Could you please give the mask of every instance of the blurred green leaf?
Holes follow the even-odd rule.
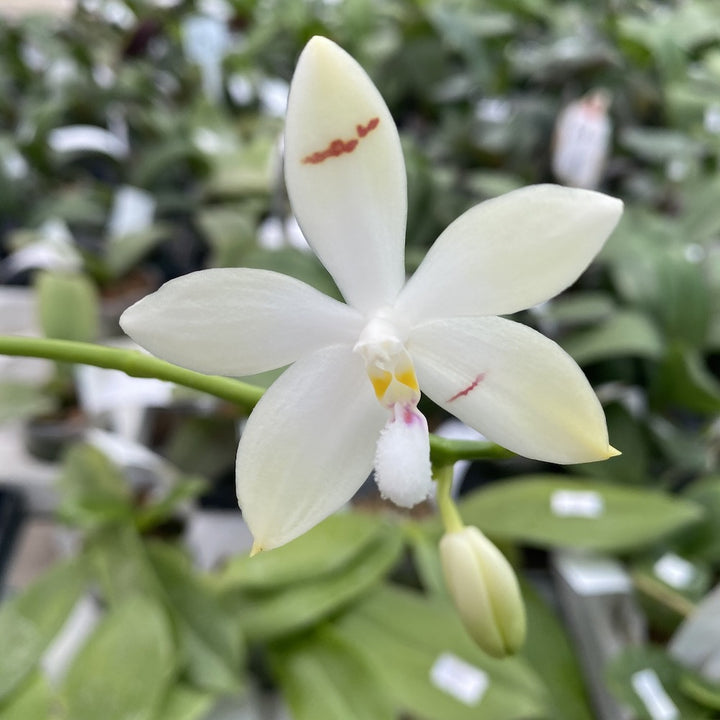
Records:
[[[543,314],[563,326],[572,325],[581,325],[600,322],[609,318],[615,309],[615,302],[609,293],[593,291],[566,293],[554,299],[543,308]]]
[[[581,481],[565,476],[544,474],[526,476],[488,486],[464,497],[459,504],[462,518],[495,539],[545,547],[572,547],[614,552],[645,546],[702,518],[702,508],[690,501],[651,490],[624,487],[595,481]],[[553,497],[556,492],[592,493],[596,510],[587,516],[568,511],[564,514],[553,511]]]
[[[516,657],[497,660],[489,657],[474,644],[464,630],[454,609],[446,599],[428,598],[416,592],[385,584],[337,619],[334,626],[341,637],[365,656],[377,669],[385,689],[403,711],[413,716],[451,720],[475,719],[481,716],[501,720],[550,717],[550,699],[540,679],[522,658]],[[476,702],[461,699],[433,681],[432,671],[437,661],[448,658],[468,665],[475,673],[488,679],[487,689]]]
[[[0,700],[17,688],[36,665],[43,653],[62,626],[79,597],[82,589],[83,573],[80,563],[76,560],[57,565],[18,595],[2,604],[0,611]]]
[[[626,127],[620,134],[619,142],[626,149],[643,159],[652,162],[665,163],[675,159],[688,161],[698,159],[704,151],[702,144],[690,138],[681,131],[650,127]]]
[[[604,407],[610,440],[616,445],[622,454],[602,462],[586,463],[574,465],[573,470],[604,480],[610,480],[614,482],[634,485],[647,483],[651,449],[647,432],[643,421],[635,417],[623,406],[617,402]]]
[[[110,610],[81,650],[70,668],[61,688],[61,696],[66,709],[67,717],[73,720],[150,720],[161,706],[175,670],[175,651],[168,619],[160,606],[146,598],[135,596],[125,600]]]
[[[44,334],[48,337],[52,338],[85,342],[91,342],[97,339],[99,324],[99,303],[96,289],[87,277],[77,274],[43,271],[37,277],[35,285],[37,292],[40,323]]]
[[[59,484],[61,492],[59,512],[65,522],[83,528],[95,528],[107,524],[130,519],[132,512],[132,503],[130,491],[125,478],[103,453],[90,445],[82,444],[71,446],[64,459]]]
[[[703,559],[716,565],[720,564],[720,475],[711,475],[697,479],[684,490],[683,496],[703,507],[705,512],[700,522],[687,529],[679,539],[684,552],[691,556]]]
[[[606,669],[606,675],[608,687],[618,700],[629,706],[640,720],[655,720],[656,716],[646,704],[645,699],[637,693],[638,682],[642,688],[644,678],[656,677],[678,711],[676,717],[691,720],[710,717],[710,713],[694,702],[686,698],[680,690],[679,683],[683,669],[663,651],[656,646],[628,647],[610,662]]]
[[[248,638],[252,640],[270,640],[294,633],[307,628],[338,610],[376,585],[391,569],[397,561],[403,549],[402,536],[399,529],[393,525],[387,525],[360,554],[332,573],[287,586],[276,591],[254,592],[227,591],[223,593],[226,609],[237,617]]]
[[[654,405],[663,408],[670,406],[687,409],[710,415],[716,415],[720,410],[720,383],[708,370],[701,355],[695,351],[675,344],[668,352],[659,369],[650,388],[650,396]]]
[[[85,551],[93,577],[98,584],[103,598],[109,605],[114,606],[137,594],[152,598],[161,598],[161,588],[148,557],[146,548],[134,527],[127,523],[104,526],[92,533],[86,540]]]
[[[642,357],[656,359],[662,354],[663,348],[662,339],[653,325],[644,314],[630,310],[617,312],[598,326],[591,329],[580,330],[566,336],[560,341],[563,348],[581,365],[617,357]]]
[[[138,530],[144,532],[170,519],[186,505],[188,501],[197,497],[207,490],[207,485],[204,480],[194,477],[179,477],[174,480],[172,485],[162,497],[153,500],[135,510],[135,523]]]
[[[165,698],[159,711],[153,716],[153,720],[204,720],[215,703],[216,699],[214,695],[199,691],[191,687],[177,684],[173,686]]]
[[[526,609],[528,634],[525,644],[520,652],[543,681],[550,695],[552,712],[548,716],[555,720],[593,720],[577,658],[573,652],[561,620],[529,583],[523,582],[521,586]]]
[[[18,689],[3,701],[0,701],[0,719],[5,720],[38,720],[52,717],[51,712],[54,701],[53,694],[49,685],[42,674],[36,673],[28,678]]]
[[[156,223],[145,230],[128,234],[118,237],[110,238],[106,241],[105,252],[105,266],[113,278],[119,278],[126,274],[146,256],[157,244],[171,236],[171,228],[166,224]]]
[[[0,382],[0,423],[6,422],[10,420],[20,420],[53,412],[57,407],[57,400],[41,387],[19,382]]]
[[[328,626],[289,643],[276,646],[271,653],[271,664],[277,677],[282,692],[289,705],[295,720],[336,720],[340,718],[351,720],[394,720],[396,716],[393,706],[379,681],[375,670],[353,645],[344,640]]]
[[[377,516],[355,512],[346,512],[331,516],[292,542],[271,551],[261,553],[255,557],[239,556],[230,560],[220,575],[219,586],[223,589],[269,590],[323,576],[339,571],[353,561],[386,531],[385,523]]]
[[[244,653],[243,639],[232,617],[225,613],[218,599],[209,586],[179,551],[165,544],[155,543],[148,547],[151,562],[167,597],[169,613],[174,622],[181,654],[186,664],[185,672],[193,686],[209,692],[221,693],[236,692],[242,688],[244,683],[242,664]]]

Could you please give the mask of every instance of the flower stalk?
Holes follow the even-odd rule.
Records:
[[[208,394],[235,405],[243,411],[249,413],[263,395],[265,388],[226,377],[208,375],[186,369],[138,351],[105,346],[89,343],[32,337],[10,336],[0,336],[0,355],[42,358],[62,362],[81,364],[122,371],[133,377],[154,378],[167,381]],[[441,465],[464,459],[495,459],[513,456],[511,452],[493,443],[476,441],[451,440],[430,434],[431,459]]]

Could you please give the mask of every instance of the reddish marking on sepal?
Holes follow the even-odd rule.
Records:
[[[337,157],[343,154],[354,152],[358,144],[358,139],[354,138],[347,140],[336,138],[324,149],[310,154],[301,159],[303,164],[318,164],[331,157]],[[358,124],[356,130],[358,138],[363,138],[378,126],[379,122],[379,117],[372,118],[366,125]]]
[[[355,139],[351,139],[347,141],[338,138],[332,141],[325,150],[315,152],[303,158],[302,162],[306,164],[318,164],[331,157],[337,157],[345,153],[351,153],[356,147],[359,141]]]
[[[379,123],[379,117],[374,117],[364,126],[359,123],[356,127],[356,131],[359,138],[364,138],[366,135],[377,127]]]
[[[460,398],[466,396],[473,390],[483,381],[485,377],[485,373],[479,373],[475,378],[470,385],[465,388],[457,393],[447,400],[448,403],[452,402]]]

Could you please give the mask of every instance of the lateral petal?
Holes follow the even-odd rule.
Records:
[[[413,323],[435,318],[471,315],[505,315],[527,308],[551,298],[573,283],[588,266],[618,222],[622,211],[621,201],[594,191],[550,185],[538,185],[519,189],[475,206],[459,217],[441,234],[399,296],[395,307]]]
[[[387,418],[387,413],[376,400],[361,359],[346,346],[334,346],[322,349],[296,362],[267,391],[252,413],[242,434],[238,450],[236,467],[238,501],[255,540],[255,546],[266,550],[280,546],[297,537],[338,509],[354,495],[371,471],[379,433]]]
[[[248,375],[283,366],[323,346],[342,342],[353,343],[362,327],[362,319],[358,312],[292,277],[266,270],[242,268],[221,268],[199,271],[169,281],[156,292],[142,299],[123,313],[120,323],[125,332],[154,355],[187,368],[206,373],[236,376]]]
[[[603,410],[592,388],[576,363],[555,343],[529,327],[506,319],[494,317],[474,318],[467,317],[432,321],[413,328],[408,342],[422,390],[436,403],[493,441],[523,456],[549,462],[568,464],[606,459],[618,453],[608,443],[608,434]]]
[[[404,241],[407,206],[405,166],[396,126],[381,96],[364,70],[350,55],[326,38],[313,37],[302,52],[291,84],[285,131],[285,178],[293,210],[308,242],[333,277],[348,303],[366,313],[394,300],[404,281]]]

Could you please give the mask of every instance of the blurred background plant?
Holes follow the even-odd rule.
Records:
[[[0,25],[0,315],[3,332],[116,343],[121,309],[168,279],[202,267],[243,265],[278,270],[337,294],[294,222],[282,182],[282,126],[288,84],[300,49],[314,33],[330,36],[357,58],[378,85],[400,129],[409,177],[408,272],[414,269],[439,233],[465,208],[523,184],[559,181],[559,152],[597,163],[597,187],[626,201],[625,217],[596,262],[566,294],[517,318],[554,338],[581,364],[604,403],[612,441],[624,454],[604,463],[560,468],[511,457],[460,468],[463,516],[500,544],[521,573],[529,620],[529,644],[515,660],[492,661],[465,638],[442,589],[436,546],[441,530],[429,507],[410,517],[397,517],[368,488],[348,514],[333,518],[288,547],[248,561],[233,486],[234,455],[242,410],[188,391],[121,385],[117,376],[58,365],[42,375],[4,374],[0,396],[7,445],[20,422],[80,406],[87,445],[71,444],[62,465],[21,467],[23,454],[0,455],[6,493],[37,471],[57,498],[39,509],[30,496],[27,526],[50,508],[71,531],[71,556],[26,587],[6,581],[16,592],[1,606],[0,718],[170,718],[275,717],[268,700],[278,688],[293,718],[623,718],[716,717],[720,707],[720,639],[717,632],[720,531],[720,7],[715,0],[305,0],[82,0],[64,16],[11,14]],[[562,131],[557,118],[599,91],[606,146],[587,138],[589,124]],[[30,311],[22,324],[14,308],[20,294]],[[422,408],[437,429],[446,418],[429,406]],[[203,515],[216,532],[197,535]]]

